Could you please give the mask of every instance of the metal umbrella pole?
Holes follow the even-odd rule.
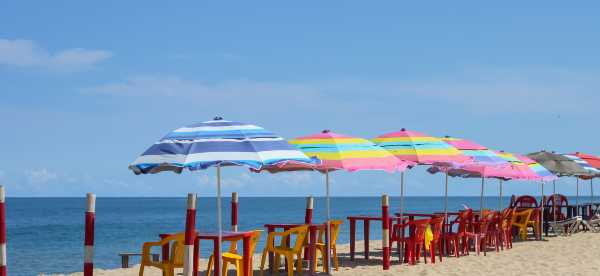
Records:
[[[481,180],[481,185],[480,202],[480,215],[482,218],[483,214],[483,207],[484,209],[483,202],[484,189],[485,181],[485,177],[482,176]]]
[[[501,179],[499,179],[499,205],[498,210],[501,211],[502,209],[503,204],[502,195],[503,191],[502,188],[503,184],[503,180]]]
[[[552,209],[553,213],[553,220],[555,224],[556,222],[556,208],[557,202],[556,185],[556,180],[553,180],[553,199],[554,197]],[[554,228],[553,231],[555,231]]]
[[[444,206],[445,222],[448,223],[448,173],[446,170],[445,177],[445,191],[444,202]]]
[[[329,175],[328,170],[325,170],[326,184],[326,207],[327,211],[326,212],[327,220],[326,225],[327,223],[327,228],[326,232],[327,238],[327,268],[326,270],[328,275],[331,275],[331,236],[330,234],[331,230],[330,221],[331,223],[330,202],[330,186]]]
[[[221,261],[222,249],[222,220],[221,197],[221,166],[219,163],[216,167],[217,181],[217,210],[218,240],[218,253],[216,257],[215,255],[215,265],[219,266],[219,271],[222,271]]]
[[[540,221],[541,219],[540,226],[540,240],[543,240],[544,224],[544,182],[542,179],[541,184],[541,200]]]
[[[403,219],[404,207],[404,172],[401,172],[401,180],[400,207],[400,214],[399,212],[400,218],[400,224],[402,224],[404,223]],[[404,245],[402,242],[401,245],[400,252],[404,252]],[[400,227],[401,231],[405,231],[403,227]]]
[[[579,177],[576,177],[576,216],[578,216],[580,215],[579,204]]]

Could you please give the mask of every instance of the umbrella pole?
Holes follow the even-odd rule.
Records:
[[[578,216],[580,215],[579,204],[579,177],[576,177],[576,216]]]
[[[540,240],[543,240],[544,226],[544,181],[541,181],[541,200],[540,207],[541,205],[540,214]]]
[[[592,205],[594,202],[593,182],[593,178],[591,178],[590,181],[590,186],[591,200]]]
[[[503,184],[503,180],[501,179],[499,179],[499,206],[498,210],[501,211],[502,209],[502,195],[503,191],[502,188]]]
[[[326,270],[328,275],[331,275],[331,233],[330,235],[331,230],[330,221],[331,223],[330,202],[330,186],[329,175],[328,170],[325,171],[326,181],[326,194],[327,224],[327,228],[326,232],[327,236],[327,254],[326,252],[327,260],[327,266]]]
[[[556,180],[553,180],[553,199],[554,197],[552,209],[553,215],[552,214],[554,223],[556,223],[556,209],[557,201],[556,186]],[[553,229],[555,232],[556,234],[556,230]]]
[[[445,223],[448,223],[448,172],[446,172],[445,177],[445,188],[444,205]]]
[[[480,179],[482,180],[481,183],[480,202],[480,214],[481,218],[483,214],[483,207],[484,209],[483,202],[484,188],[485,182],[485,178],[483,177]]]
[[[400,224],[402,225],[404,222],[403,223],[404,204],[404,172],[401,172],[401,180],[400,207]],[[403,243],[399,243],[401,244],[400,252],[404,252],[404,245]],[[400,227],[401,231],[404,231],[404,228]]]
[[[216,170],[217,178],[217,216],[218,236],[218,253],[216,257],[215,255],[215,265],[219,267],[219,271],[222,271],[221,261],[222,239],[222,221],[221,198],[221,165],[217,164]]]

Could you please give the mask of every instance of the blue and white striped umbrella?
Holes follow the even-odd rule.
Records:
[[[297,163],[309,165],[316,165],[321,162],[317,159],[312,159],[308,157],[281,137],[277,136],[273,133],[255,125],[229,121],[228,122],[217,116],[214,120],[195,124],[176,129],[164,137],[148,149],[128,167],[136,174],[156,173],[164,171],[173,171],[180,174],[185,168],[192,171],[216,166],[217,183],[217,223],[219,235],[219,247],[221,246],[222,234],[221,179],[220,170],[222,166],[245,166],[257,171],[266,166],[282,166],[288,163]],[[217,264],[221,267],[221,258],[218,254],[215,258]]]
[[[291,145],[284,139],[267,130],[255,125],[222,120],[219,116],[213,120],[182,127],[171,132],[149,148],[128,167],[136,174],[157,173],[163,171],[173,171],[179,173],[185,168],[192,171],[218,165],[223,166],[235,165],[248,167],[255,170],[259,170],[264,166],[272,166],[290,162],[314,164],[319,160],[311,159],[295,147]]]

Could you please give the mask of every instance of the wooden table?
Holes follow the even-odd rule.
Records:
[[[199,256],[200,240],[213,240],[213,256],[215,256],[215,264],[214,275],[221,275],[220,266],[218,265],[220,260],[216,260],[216,256],[219,256],[219,232],[197,232],[194,243],[194,254],[193,275],[199,275]],[[252,256],[252,252],[250,252],[250,240],[254,231],[241,231],[237,232],[222,232],[222,241],[228,240],[231,241],[243,240],[243,252],[242,256],[244,265],[242,275],[246,276],[250,276],[252,271],[252,265],[250,261]],[[169,244],[162,246],[162,251],[163,261],[167,261],[170,256],[169,251]],[[159,234],[161,239],[168,237],[171,234]]]
[[[316,253],[317,233],[319,230],[323,231],[323,230],[327,231],[327,223],[313,223],[309,224],[301,223],[280,223],[278,224],[265,224],[264,226],[267,230],[268,233],[274,232],[278,229],[282,229],[286,231],[297,226],[308,225],[309,237],[308,245],[309,249],[308,252],[309,272],[312,276],[317,264],[313,262],[312,256],[315,256]],[[270,252],[268,257],[270,270],[275,269],[273,268],[274,260],[274,255]],[[325,246],[328,247],[329,245],[328,236],[326,231],[325,233]],[[328,250],[326,250],[324,258],[328,258],[329,254]],[[325,267],[326,273],[329,273],[329,267]],[[288,238],[287,242],[289,247],[290,240]]]

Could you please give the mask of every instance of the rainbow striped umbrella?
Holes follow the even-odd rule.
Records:
[[[398,158],[402,160],[413,162],[419,165],[428,165],[453,166],[461,163],[470,162],[471,158],[466,156],[460,151],[453,146],[443,141],[439,138],[431,136],[415,131],[407,130],[403,128],[399,131],[395,132],[386,133],[375,138],[373,140],[377,145],[387,150]],[[400,217],[403,218],[404,184],[404,173],[401,173],[401,180]],[[445,213],[447,213],[447,202],[448,178],[446,174],[445,185]]]
[[[327,221],[331,221],[330,210],[330,196],[329,171],[344,170],[352,172],[363,170],[382,170],[387,172],[404,171],[409,167],[415,165],[415,163],[401,160],[369,140],[336,133],[325,130],[320,133],[306,136],[299,137],[295,139],[289,140],[290,144],[294,145],[309,157],[318,159],[322,162],[317,165],[289,164],[282,166],[265,168],[272,172],[291,170],[317,170],[325,173]]]

